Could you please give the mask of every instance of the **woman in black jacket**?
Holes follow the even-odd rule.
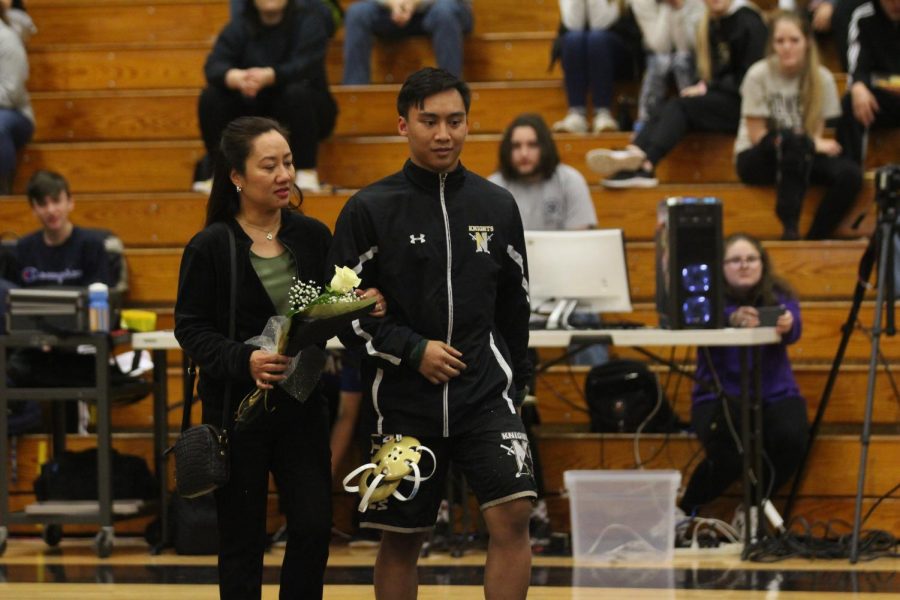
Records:
[[[738,129],[741,101],[740,86],[745,73],[750,66],[763,57],[767,38],[767,30],[759,11],[752,3],[745,0],[706,0],[707,10],[698,27],[696,53],[697,68],[700,79],[697,83],[681,90],[680,96],[671,99],[650,119],[626,150],[595,149],[588,152],[586,158],[589,168],[606,177],[601,184],[612,188],[655,187],[658,182],[654,173],[655,166],[666,156],[689,131],[710,131],[734,134]]]
[[[319,392],[299,403],[279,386],[290,358],[241,342],[261,334],[270,316],[287,313],[292,277],[322,286],[331,234],[325,225],[294,210],[294,160],[284,130],[273,120],[259,117],[242,117],[229,124],[223,133],[207,212],[206,227],[189,242],[183,254],[175,312],[175,335],[184,350],[200,368],[198,394],[202,402],[204,423],[222,425],[226,395],[229,407],[226,428],[229,434],[230,480],[215,492],[218,512],[220,597],[245,600],[260,597],[265,546],[269,471],[274,474],[287,520],[288,540],[281,572],[281,598],[321,599],[331,528],[331,482],[327,403]],[[255,388],[267,391],[266,410],[258,410],[254,419],[236,429],[231,424],[238,401]],[[228,339],[231,270],[228,227],[234,235],[236,250],[236,278],[235,337]],[[384,315],[384,300],[379,298],[374,315]]]

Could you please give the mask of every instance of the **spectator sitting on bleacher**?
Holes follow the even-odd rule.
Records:
[[[31,36],[38,31],[31,18],[25,10],[24,4],[19,0],[0,0],[0,4],[6,7],[7,13],[6,13],[9,24],[21,38],[24,44]]]
[[[565,118],[553,124],[553,131],[576,133],[615,131],[620,128],[610,111],[614,81],[633,77],[637,72],[640,53],[640,34],[633,20],[624,9],[624,4],[615,0],[560,0],[561,25],[559,47],[568,107],[568,113]],[[589,92],[595,113],[590,127],[587,116],[587,102]]]
[[[787,346],[797,341],[801,334],[800,306],[789,284],[774,274],[769,256],[758,240],[746,234],[734,234],[726,238],[723,265],[726,298],[725,315],[730,327],[757,327],[761,324],[759,308],[781,306],[783,310],[774,327],[781,336],[781,343],[762,346],[761,354],[761,390],[764,439],[763,448],[767,458],[762,483],[766,498],[770,498],[797,470],[805,448],[808,434],[806,403],[797,386],[787,352]],[[679,506],[688,516],[721,495],[742,473],[742,459],[739,449],[741,378],[740,347],[709,347],[699,349],[696,376],[698,382],[693,388],[691,418],[692,426],[705,450],[705,457],[692,474]]]
[[[631,7],[641,32],[646,54],[646,63],[638,105],[638,116],[633,128],[636,135],[650,117],[660,109],[667,95],[669,76],[670,72],[679,92],[694,83],[696,77],[693,52],[696,44],[696,30],[704,9],[703,0],[631,0]]]
[[[669,99],[658,113],[640,131],[633,143],[624,150],[595,149],[587,152],[586,159],[589,168],[607,177],[602,182],[605,186],[614,188],[655,187],[658,183],[654,173],[655,167],[689,131],[710,131],[734,134],[737,130],[740,118],[740,98],[739,87],[748,68],[763,56],[767,37],[766,28],[758,9],[751,3],[744,0],[705,0],[707,10],[698,27],[696,56],[700,81],[682,90],[679,97]]]
[[[756,63],[748,70],[742,85],[741,123],[734,149],[738,174],[742,182],[753,185],[777,185],[776,213],[783,226],[782,240],[799,239],[799,217],[809,183],[825,185],[823,197],[806,237],[812,240],[829,238],[841,219],[853,204],[862,184],[861,170],[853,161],[840,157],[841,147],[836,141],[822,137],[825,121],[840,115],[840,107],[834,77],[819,61],[815,41],[808,21],[795,13],[781,12],[772,17],[768,57]]]
[[[32,137],[34,130],[34,118],[26,85],[29,74],[29,65],[27,56],[22,40],[16,30],[10,24],[5,3],[0,3],[0,195],[7,195],[11,193],[17,162],[16,154]]]
[[[597,218],[587,183],[579,171],[568,165],[561,163],[556,145],[546,124],[540,116],[534,113],[518,115],[504,131],[499,150],[499,170],[487,178],[492,182],[509,190],[516,201],[525,230],[569,230],[593,228],[597,226]]]
[[[103,237],[94,231],[75,226],[69,218],[75,204],[66,179],[58,173],[42,170],[34,173],[27,185],[26,194],[33,212],[42,228],[20,239],[15,248],[14,283],[22,287],[47,287],[60,286],[85,287],[96,282],[112,285],[107,254]],[[21,348],[9,355],[8,375],[15,386],[28,387],[50,385],[82,387],[94,385],[94,356],[59,350],[45,351],[35,348]],[[78,419],[76,403],[67,403],[67,430],[75,432]]]
[[[199,123],[207,153],[195,175],[194,191],[210,193],[212,169],[221,133],[228,123],[241,116],[268,116],[285,125],[290,132],[290,144],[294,152],[297,186],[306,191],[320,191],[320,185],[316,169],[318,143],[333,131],[337,113],[337,105],[329,90],[325,68],[325,60],[329,39],[335,30],[329,9],[318,0],[249,0],[244,12],[229,22],[219,35],[205,65],[206,87],[201,94],[199,102]]]
[[[843,100],[842,106],[843,112],[837,131],[837,137],[842,146],[845,155],[859,164],[863,164],[867,142],[867,134],[870,129],[900,127],[900,0],[869,0],[858,5],[851,13],[847,39],[848,91]]]
[[[343,50],[344,68],[342,83],[346,85],[358,85],[371,83],[371,54],[374,35],[393,38],[430,34],[437,66],[458,77],[462,77],[463,61],[463,37],[472,30],[473,22],[471,0],[358,0],[347,8],[344,18],[345,33]]]

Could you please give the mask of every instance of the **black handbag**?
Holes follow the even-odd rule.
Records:
[[[226,484],[229,477],[228,423],[231,397],[231,384],[226,386],[222,419],[222,424],[220,428],[210,424],[203,424],[191,427],[190,422],[191,405],[193,401],[193,382],[196,370],[192,361],[189,370],[191,393],[186,394],[183,406],[181,433],[175,444],[165,452],[175,454],[175,471],[176,489],[179,495],[185,498],[195,498],[205,495]],[[230,309],[228,331],[229,339],[234,339],[237,286],[236,251],[234,234],[228,225],[223,224],[228,234],[230,260]]]

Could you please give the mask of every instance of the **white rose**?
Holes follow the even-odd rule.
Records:
[[[335,266],[335,273],[329,285],[330,290],[337,293],[346,293],[351,291],[361,283],[361,280],[353,270],[347,267],[339,267]]]

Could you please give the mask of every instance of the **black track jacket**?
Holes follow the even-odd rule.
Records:
[[[358,319],[340,338],[346,346],[361,348],[363,386],[375,409],[379,433],[446,437],[469,429],[493,410],[514,411],[515,398],[525,390],[532,366],[527,358],[529,303],[523,225],[511,194],[461,166],[449,174],[436,174],[407,161],[402,170],[365,188],[349,199],[338,219],[327,264],[354,268],[362,280],[361,288],[377,287],[388,300],[387,317]],[[423,340],[442,340],[460,351],[468,368],[445,385],[433,385],[420,374],[409,356]]]

